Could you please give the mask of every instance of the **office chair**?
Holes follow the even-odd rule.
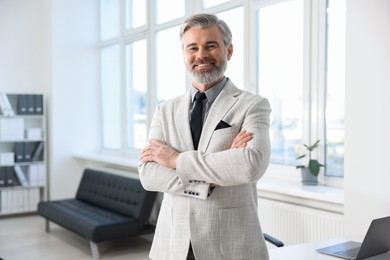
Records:
[[[283,247],[284,245],[284,243],[276,238],[266,233],[263,233],[264,239],[268,242],[269,242],[277,247]]]

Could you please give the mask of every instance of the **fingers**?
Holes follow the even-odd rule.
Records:
[[[253,138],[252,135],[253,134],[246,131],[247,130],[242,130],[241,132],[237,134],[237,135],[233,141],[231,147],[230,147],[231,149],[238,148],[242,148],[246,147],[247,143]]]
[[[252,136],[251,135],[248,135],[244,136],[239,140],[235,143],[235,148],[241,148],[246,147],[248,141],[249,142],[252,138]]]
[[[140,155],[140,159],[141,163],[147,162],[150,161],[154,161],[153,158],[154,154],[156,154],[157,149],[163,145],[164,145],[164,143],[156,139],[151,139],[149,140],[148,141],[149,145],[145,146],[142,150]]]
[[[179,154],[179,152],[173,148],[160,141],[155,139],[151,139],[150,141],[149,139],[149,145],[146,146],[141,152],[140,159],[141,163],[151,162],[155,162],[165,167],[175,169],[176,167],[176,161]]]
[[[140,158],[138,159],[142,162],[140,163],[150,162],[148,161],[153,161],[153,150],[148,146],[144,148],[141,152]]]
[[[150,162],[150,161],[154,161],[154,155],[156,154],[157,150],[159,147],[159,141],[157,140],[150,140],[149,142],[150,144],[143,148],[140,155],[140,159],[141,163]],[[153,143],[155,144],[152,144]]]

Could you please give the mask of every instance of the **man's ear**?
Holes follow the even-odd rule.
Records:
[[[230,45],[227,49],[227,59],[230,60],[232,56],[233,52],[233,46],[231,43]]]

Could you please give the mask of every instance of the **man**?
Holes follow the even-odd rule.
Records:
[[[169,260],[179,260],[192,259],[203,260],[236,259],[261,260],[269,258],[259,222],[257,210],[257,193],[256,184],[267,168],[270,156],[269,117],[271,110],[267,99],[239,90],[224,74],[233,52],[232,37],[229,27],[214,15],[198,14],[187,18],[181,28],[180,35],[186,68],[192,79],[192,85],[185,95],[169,100],[158,106],[151,123],[149,134],[149,144],[141,151],[139,172],[141,181],[145,189],[164,193],[150,255],[150,259]],[[203,122],[195,123],[197,119],[203,119]]]

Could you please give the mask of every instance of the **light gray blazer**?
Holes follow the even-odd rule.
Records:
[[[174,99],[169,100],[158,106],[151,123],[149,138],[159,139],[179,151],[176,170],[165,168],[153,162],[140,165],[139,170],[141,181],[145,189],[164,193],[150,255],[150,259],[169,260],[186,260],[190,240],[197,260],[242,259],[250,260],[269,259],[267,249],[259,222],[257,208],[257,194],[256,183],[264,173],[269,163],[270,151],[269,125],[271,109],[268,100],[236,88],[229,79],[214,102],[205,121],[198,150],[194,151],[189,124],[190,92]],[[243,148],[228,150],[232,142],[241,129],[253,133],[253,139]],[[222,121],[228,123],[231,127],[220,129],[216,126]],[[208,197],[210,184],[218,185]]]

